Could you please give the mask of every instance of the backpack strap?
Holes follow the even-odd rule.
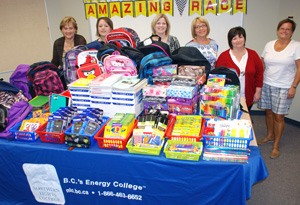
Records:
[[[149,44],[151,45],[159,48],[168,56],[166,57],[170,57],[164,49],[160,46],[156,44]]]

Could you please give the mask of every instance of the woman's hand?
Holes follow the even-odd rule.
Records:
[[[253,101],[254,103],[259,101],[259,100],[261,97],[261,92],[262,88],[258,88],[257,86],[256,91],[254,95]]]
[[[292,86],[293,87],[289,88],[287,96],[287,98],[294,98],[296,93],[296,88],[295,88]]]

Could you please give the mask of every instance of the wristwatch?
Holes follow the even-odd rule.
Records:
[[[298,86],[292,85],[292,87],[296,89],[297,87]]]

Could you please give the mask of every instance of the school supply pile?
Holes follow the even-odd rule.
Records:
[[[167,158],[176,159],[189,160],[198,161],[202,153],[203,145],[202,141],[200,141],[201,137],[202,117],[197,115],[177,115],[172,121],[169,128],[166,133],[168,140],[164,147],[164,152]]]
[[[177,115],[171,123],[167,133],[166,134],[167,137],[172,140],[185,141],[198,141],[202,138],[201,137],[202,119],[202,116],[196,115]]]
[[[166,156],[166,158],[174,159],[187,160],[198,161],[200,156],[201,156],[203,147],[203,143],[201,142],[180,141],[173,140],[168,140],[164,148],[164,152]]]
[[[32,117],[28,119],[24,119],[22,122],[21,127],[20,125],[19,131],[34,132],[42,125],[47,122],[48,118],[50,113],[43,113],[42,110],[36,110],[38,111],[33,111],[32,116]]]
[[[40,95],[33,98],[33,99],[29,101],[29,104],[33,105],[32,106],[32,111],[36,111],[41,110],[43,112],[49,109],[49,96],[44,96]]]
[[[170,85],[172,78],[175,75],[177,75],[177,64],[169,64],[171,65],[166,65],[154,67],[153,70],[153,84],[156,85]]]
[[[50,114],[51,113],[44,113],[40,110],[38,110],[33,112],[32,111],[32,115],[29,115],[29,117],[20,122],[10,129],[10,132],[12,132],[15,140],[23,141],[32,142],[36,141],[39,137],[38,133],[36,133],[36,130],[41,126],[46,123]]]
[[[228,162],[248,163],[248,156],[250,153],[249,146],[250,142],[253,138],[253,134],[251,122],[248,120],[226,120],[218,121],[211,119],[206,122],[203,128],[203,135],[204,143],[205,147],[203,157],[204,160],[208,160]]]
[[[144,109],[145,113],[149,113],[147,112],[151,109],[165,110],[168,110],[167,99],[167,88],[170,86],[166,85],[147,85],[147,86],[143,88],[143,97]]]
[[[166,132],[169,121],[169,111],[160,111],[155,109],[151,109],[147,114],[139,116],[137,128],[133,130],[133,135],[131,139],[127,144],[127,148],[130,153],[140,154],[155,155],[159,155],[162,147],[164,143],[165,132]]]
[[[147,79],[124,78],[113,84],[112,97],[112,102],[111,113],[115,114],[120,112],[125,113],[134,113],[136,117],[137,116],[142,112],[144,108],[142,100],[143,98],[143,93],[142,89],[147,85]]]
[[[91,81],[89,85],[90,91],[90,102],[91,107],[103,109],[104,113],[104,116],[112,117],[115,113],[112,108],[112,92],[113,88],[112,86],[117,82],[122,79],[123,75],[121,74],[102,74]]]
[[[65,144],[68,146],[73,147],[88,148],[94,144],[95,140],[96,137],[103,133],[105,125],[109,118],[103,116],[103,110],[96,108],[89,108],[84,112],[80,114],[79,114],[75,117],[74,117],[72,125],[65,131]]]
[[[95,136],[95,139],[97,139],[100,148],[115,149],[123,150],[126,148],[126,144],[131,136],[134,128],[136,128],[137,124],[137,120],[135,118],[135,114],[129,113],[116,113],[113,118],[110,119],[106,124],[104,130],[104,134],[99,136]]]
[[[175,76],[177,77],[173,77],[171,84],[168,88],[167,90],[167,94],[168,110],[172,113],[174,113],[178,115],[196,114],[197,110],[198,100],[197,90],[198,92],[196,81],[196,77],[180,76]]]
[[[237,119],[238,115],[240,103],[239,86],[233,85],[224,85],[225,81],[225,76],[217,75],[211,75],[208,79],[208,84],[203,87],[203,91],[201,94],[201,103],[200,109],[201,115],[208,117],[226,119]]]
[[[77,114],[77,108],[75,107],[70,107],[66,106],[68,107],[61,107],[56,111],[49,115],[47,123],[46,123],[37,129],[39,130],[35,131],[39,134],[41,141],[45,142],[58,143],[64,143],[65,139],[65,135],[64,133],[71,124],[73,119]]]
[[[70,84],[68,84],[68,87],[70,91],[72,98],[72,105],[78,109],[78,113],[81,113],[91,106],[90,101],[90,94],[89,85],[92,80],[90,79],[85,78],[81,78]]]

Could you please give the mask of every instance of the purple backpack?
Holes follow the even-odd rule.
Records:
[[[63,69],[63,74],[66,84],[69,84],[74,81],[77,80],[76,65],[76,61],[78,54],[82,52],[83,51],[87,50],[87,47],[83,45],[79,45],[77,46],[76,46],[67,52],[66,51],[65,57],[63,62],[62,71]]]
[[[8,112],[8,121],[6,127],[4,131],[0,132],[0,138],[2,138],[9,139],[9,140],[13,139],[13,134],[8,130],[10,129],[17,124],[25,119],[32,109],[32,107],[28,102],[24,101],[19,101],[10,108]]]
[[[14,85],[21,90],[22,90],[24,95],[30,100],[32,99],[32,96],[30,95],[28,83],[27,76],[27,72],[30,66],[31,65],[21,64],[17,66],[17,67],[11,76],[9,80],[10,80],[10,83]]]

